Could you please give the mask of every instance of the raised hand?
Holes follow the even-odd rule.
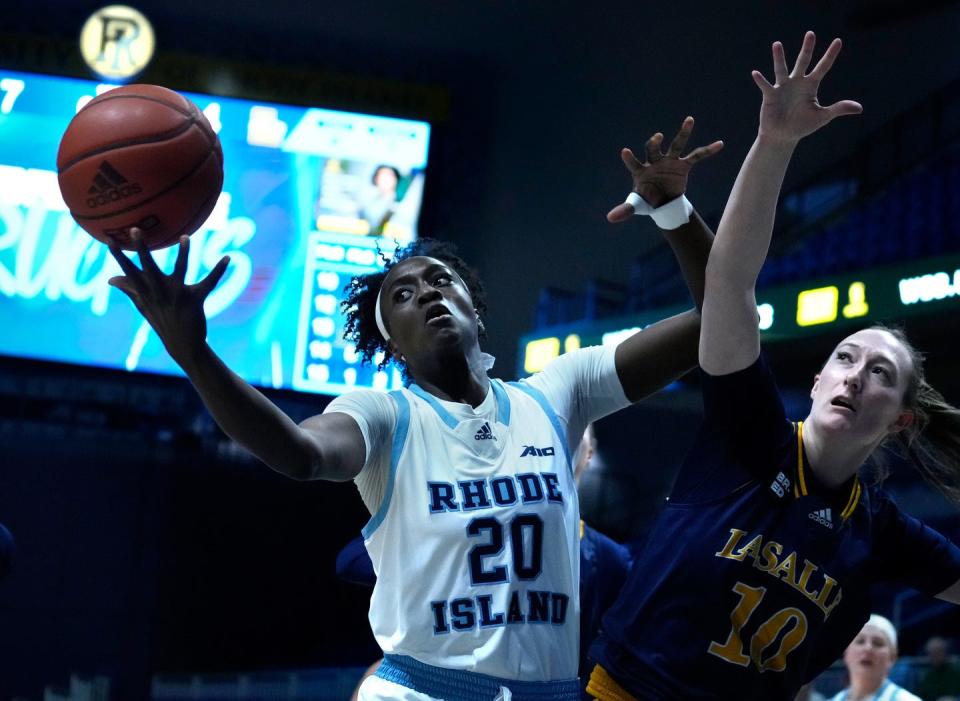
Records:
[[[225,256],[217,263],[208,275],[196,284],[185,284],[190,239],[186,236],[180,237],[178,254],[172,274],[166,275],[160,270],[146,246],[138,229],[131,229],[130,235],[141,264],[140,269],[125,255],[115,243],[111,243],[110,251],[125,274],[111,278],[108,283],[127,295],[158,335],[172,358],[181,365],[188,361],[196,351],[203,347],[206,340],[207,322],[203,307],[204,301],[220,280],[227,269],[229,257]]]
[[[837,117],[862,113],[862,106],[853,100],[842,100],[827,106],[820,105],[817,94],[821,82],[832,66],[842,47],[841,39],[834,39],[812,71],[805,73],[811,62],[816,41],[814,33],[808,31],[804,38],[802,47],[792,70],[788,70],[783,46],[779,41],[774,43],[772,48],[775,82],[772,86],[759,71],[752,71],[752,77],[764,95],[761,109],[759,137],[789,142],[795,142],[817,130]]]
[[[665,155],[661,149],[663,134],[658,132],[648,139],[645,146],[646,162],[639,161],[630,148],[621,149],[621,157],[633,180],[633,190],[653,207],[659,207],[685,193],[689,173],[694,164],[719,152],[723,147],[723,141],[716,141],[709,145],[699,147],[685,156],[680,155],[686,146],[694,125],[694,118],[687,116]],[[610,222],[617,223],[628,220],[635,212],[629,204],[622,203],[611,210],[607,217]]]

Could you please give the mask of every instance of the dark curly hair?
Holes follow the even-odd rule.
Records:
[[[388,342],[382,336],[375,321],[375,306],[379,291],[387,275],[396,264],[409,258],[421,256],[436,258],[446,264],[460,276],[468,288],[474,307],[482,320],[487,309],[484,287],[476,272],[457,255],[456,247],[451,243],[429,238],[421,238],[403,247],[397,245],[391,256],[378,249],[379,254],[384,263],[383,270],[368,274],[354,276],[344,288],[346,298],[340,304],[346,316],[344,339],[353,343],[365,364],[369,364],[377,353],[383,352],[384,357],[377,367],[382,371],[392,360]],[[395,361],[400,368],[405,380],[409,380],[406,366],[403,362]],[[479,335],[484,336],[482,323]]]

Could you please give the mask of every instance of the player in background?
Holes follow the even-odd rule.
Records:
[[[897,633],[892,623],[885,617],[872,613],[867,622],[846,649],[843,657],[850,679],[850,686],[832,697],[829,701],[922,701],[919,697],[902,688],[888,679],[888,675],[897,659]]]
[[[531,379],[509,384],[488,377],[490,359],[482,351],[484,291],[474,272],[444,243],[422,239],[397,252],[381,272],[355,277],[348,289],[347,335],[367,363],[381,352],[401,368],[410,385],[390,394],[361,390],[338,396],[323,413],[297,424],[224,365],[207,343],[203,301],[226,270],[226,257],[197,285],[184,285],[190,239],[183,237],[172,275],[163,275],[134,229],[140,268],[115,248],[111,250],[125,274],[109,281],[128,295],[187,375],[222,430],[273,469],[296,480],[354,481],[372,517],[362,532],[378,577],[370,605],[370,624],[386,659],[361,687],[359,699],[578,699],[579,513],[570,457],[587,424],[661,388],[695,366],[700,314],[694,309],[648,327],[615,347],[589,348],[566,354]],[[652,207],[699,307],[712,234],[683,196],[690,167],[722,148],[720,141],[681,157],[694,122],[688,117],[665,155],[660,151],[661,135],[648,141],[648,163],[639,163],[627,149],[622,154],[635,179],[630,208]],[[624,204],[609,216],[623,218]]]
[[[864,485],[858,477],[861,466],[882,443],[900,443],[926,477],[955,496],[960,465],[958,414],[924,379],[921,359],[900,333],[871,327],[843,339],[813,380],[811,412],[803,422],[791,423],[760,350],[755,285],[770,243],[777,200],[788,163],[798,142],[837,117],[861,112],[860,104],[846,100],[824,107],[817,100],[819,86],[841,49],[836,39],[809,73],[816,37],[807,32],[793,70],[788,69],[782,44],[773,44],[775,85],[752,73],[763,95],[758,134],[734,185],[709,258],[700,343],[704,419],[665,505],[635,561],[619,597],[604,618],[601,635],[591,652],[597,662],[587,689],[599,700],[792,699],[801,685],[835,661],[869,618],[869,585],[887,579],[954,603],[960,601],[960,549],[919,521],[901,512],[877,485]]]

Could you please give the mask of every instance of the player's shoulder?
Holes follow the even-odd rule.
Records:
[[[357,406],[394,407],[396,403],[395,395],[392,393],[363,388],[350,391],[337,396],[328,404],[324,411],[328,412],[334,410],[338,407],[349,406]]]
[[[889,697],[889,701],[923,701],[922,699],[909,691],[899,686],[893,685],[895,688]]]
[[[902,513],[893,496],[883,488],[883,485],[875,481],[863,481],[862,488],[858,506],[862,511],[870,516],[870,525],[874,528],[885,525],[899,518]]]
[[[391,428],[404,412],[404,407],[410,403],[388,393],[365,389],[359,389],[335,397],[324,410],[323,414],[338,413],[343,413],[352,417],[359,422],[380,427],[384,430]]]
[[[590,346],[566,352],[558,356],[545,365],[543,369],[518,381],[522,383],[536,383],[540,381],[538,378],[572,375],[597,366],[606,362],[612,365],[614,361],[615,349],[608,346]]]

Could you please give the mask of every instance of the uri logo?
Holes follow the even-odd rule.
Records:
[[[122,80],[130,78],[139,73],[148,65],[154,53],[155,41],[153,29],[146,17],[133,8],[122,5],[110,5],[95,12],[85,23],[80,33],[80,47],[84,60],[93,72],[107,80]]]

